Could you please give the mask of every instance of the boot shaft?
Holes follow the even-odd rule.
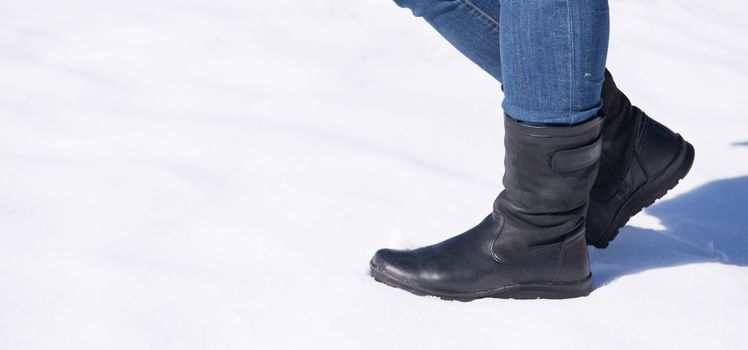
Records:
[[[503,179],[504,188],[494,203],[494,211],[507,219],[500,237],[496,240],[495,249],[506,260],[519,259],[543,247],[557,245],[573,232],[583,231],[589,195],[597,173],[599,160],[602,150],[602,117],[597,117],[584,123],[572,126],[534,126],[523,124],[505,116],[505,173]]]
[[[520,123],[505,115],[505,135],[504,139],[505,153],[504,163],[505,171],[502,181],[508,198],[525,212],[536,215],[551,212],[567,211],[586,202],[590,187],[597,171],[596,163],[601,154],[603,140],[601,138],[602,118],[598,117],[581,124],[570,126],[534,126]]]

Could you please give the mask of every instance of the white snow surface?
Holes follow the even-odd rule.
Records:
[[[696,161],[690,175],[676,189],[631,221],[607,250],[590,249],[595,289],[589,297],[562,301],[488,299],[465,303],[418,296],[377,283],[368,274],[370,256],[380,247],[414,247],[437,242],[470,228],[484,217],[501,188],[503,137],[499,84],[455,50],[426,23],[391,1],[87,0],[1,0],[0,5],[0,349],[530,349],[748,349],[748,87],[748,2],[741,0],[612,0],[609,66],[621,88],[650,115],[684,135],[696,148]]]

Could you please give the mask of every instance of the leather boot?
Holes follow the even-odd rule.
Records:
[[[519,123],[505,115],[505,173],[503,179],[504,189],[494,202],[493,211],[480,223],[468,231],[439,243],[413,250],[380,249],[371,260],[371,273],[377,281],[418,294],[465,301],[485,297],[514,298],[566,298],[584,296],[591,292],[591,277],[585,238],[585,219],[590,191],[597,173],[602,144],[601,136],[602,118],[598,117],[578,125],[542,127]]]
[[[603,110],[606,115],[602,130],[603,147],[599,173],[590,194],[591,198],[587,218],[587,243],[604,249],[631,217],[663,196],[679,182],[689,171],[694,159],[694,148],[680,136],[648,116],[638,108],[632,105],[628,98],[618,89],[610,72],[606,70],[602,92]]]

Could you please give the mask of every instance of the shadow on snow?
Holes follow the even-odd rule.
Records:
[[[622,276],[633,274],[650,269],[705,262],[714,262],[742,266],[748,265],[748,176],[711,182],[668,201],[658,202],[645,210],[648,214],[657,217],[665,228],[663,231],[625,226],[608,248],[603,250],[591,249],[591,265],[596,287],[606,284]]]

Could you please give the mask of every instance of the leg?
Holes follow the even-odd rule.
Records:
[[[553,124],[574,124],[593,118],[602,106],[601,96],[607,52],[609,25],[607,0],[501,0],[501,54],[505,98],[502,105],[505,113],[516,119],[527,122]]]
[[[533,122],[575,124],[560,126],[533,126],[516,121],[505,114],[505,160],[504,189],[495,201],[492,212],[476,227],[441,243],[411,251],[379,250],[371,260],[371,273],[379,281],[417,293],[466,300],[484,297],[538,298],[565,298],[587,295],[591,290],[591,277],[585,239],[585,219],[589,193],[597,173],[602,144],[601,140],[602,118],[595,116],[601,106],[600,95],[607,40],[607,4],[599,11],[576,12],[568,2],[603,2],[607,0],[505,0],[511,9],[502,8],[500,42],[505,88],[505,110],[510,108],[519,119]],[[584,35],[596,25],[603,25],[601,37],[590,42],[576,43],[575,34]],[[598,69],[599,82],[585,83],[577,79],[578,66],[587,70]],[[436,23],[447,17],[438,5],[427,11],[413,11]],[[597,45],[588,49],[574,45]],[[574,89],[588,89],[576,95]],[[447,15],[456,15],[453,6]],[[507,22],[517,27],[507,28]],[[592,74],[581,76],[588,79]]]
[[[491,0],[394,0],[399,6],[410,9],[415,16],[423,18],[459,51],[504,85],[505,93],[504,110],[514,118],[527,122],[572,124],[592,118],[602,106],[600,99],[608,36],[608,9],[606,0],[557,0],[553,1]],[[501,66],[511,65],[511,71],[507,77]]]

